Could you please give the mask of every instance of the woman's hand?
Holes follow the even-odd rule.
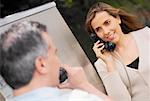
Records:
[[[93,50],[95,53],[97,58],[101,58],[106,64],[107,66],[108,72],[111,72],[115,69],[114,60],[111,54],[111,52],[104,50],[104,46],[105,48],[104,43],[100,43],[99,39],[95,44],[94,42]]]

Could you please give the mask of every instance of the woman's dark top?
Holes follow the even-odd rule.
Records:
[[[137,57],[133,62],[127,65],[127,66],[131,68],[138,69],[139,59],[139,57]]]

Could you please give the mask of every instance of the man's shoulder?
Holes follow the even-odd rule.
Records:
[[[21,99],[16,98],[18,99],[15,98],[15,97],[11,99],[7,100],[8,101],[49,101],[47,100],[54,101],[61,101],[59,100],[64,101],[103,101],[103,99],[97,96],[82,90],[76,89],[72,90],[62,90],[60,94],[56,96],[47,96],[43,97],[45,96],[39,97],[41,96],[33,97],[27,97],[29,98],[25,97],[26,98],[21,97]]]
[[[19,96],[15,96],[7,100],[8,101],[68,101],[68,99],[71,93],[71,90],[66,90],[68,89],[61,90],[54,88],[39,88],[41,89],[37,89],[33,91],[23,94]]]

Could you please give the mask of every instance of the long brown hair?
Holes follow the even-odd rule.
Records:
[[[144,26],[140,23],[135,15],[128,13],[121,9],[115,8],[107,4],[102,2],[99,2],[95,4],[89,9],[86,19],[85,26],[88,32],[93,33],[94,31],[91,25],[91,22],[94,18],[97,12],[105,11],[109,13],[111,15],[115,17],[119,16],[121,20],[121,24],[120,25],[123,32],[124,33],[126,34],[132,31],[133,31],[137,30],[143,27]]]

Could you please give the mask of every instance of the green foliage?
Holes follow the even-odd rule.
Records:
[[[73,3],[73,0],[64,0],[65,4],[68,8],[72,7]]]

